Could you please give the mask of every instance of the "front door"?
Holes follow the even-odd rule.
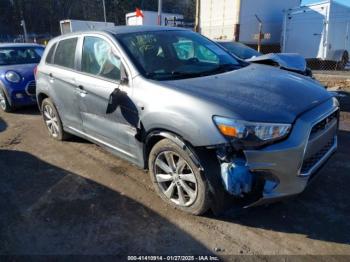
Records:
[[[80,88],[79,99],[79,105],[83,124],[84,132],[103,143],[108,145],[120,153],[132,158],[136,158],[136,142],[135,138],[138,121],[138,115],[136,107],[132,101],[132,87],[128,84],[121,84],[121,78],[122,62],[112,44],[106,39],[94,36],[85,36],[82,46],[81,59],[81,70],[82,74],[79,80],[78,87]],[[116,93],[118,97],[112,101],[111,98],[112,93]]]

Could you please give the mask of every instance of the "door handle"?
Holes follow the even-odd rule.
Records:
[[[52,84],[54,82],[54,78],[52,73],[49,73],[49,80]]]
[[[78,92],[80,92],[82,94],[87,94],[87,91],[85,90],[83,85],[78,85],[77,88]]]

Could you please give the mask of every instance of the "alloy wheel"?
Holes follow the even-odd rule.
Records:
[[[6,103],[6,99],[3,93],[0,91],[0,107],[5,111],[6,109],[6,105],[7,107]]]
[[[193,171],[187,161],[180,156],[176,153],[172,151],[164,151],[159,153],[155,161],[154,169],[155,178],[158,185],[164,195],[171,201],[180,206],[189,206],[195,202],[197,195],[197,180]]]
[[[59,130],[58,120],[56,115],[53,109],[50,105],[46,104],[43,109],[43,114],[44,120],[49,131],[52,136],[56,138],[57,137],[58,137],[60,131]]]

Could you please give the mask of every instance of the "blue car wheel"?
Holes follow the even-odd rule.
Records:
[[[5,112],[10,112],[14,109],[13,108],[10,104],[6,96],[6,95],[2,89],[0,87],[0,108]]]

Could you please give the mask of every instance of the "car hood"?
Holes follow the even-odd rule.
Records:
[[[37,64],[22,64],[18,65],[12,65],[0,66],[0,72],[1,74],[5,74],[8,71],[12,70],[18,73],[23,77],[26,79],[31,78],[33,78],[34,73],[34,69]]]
[[[218,108],[218,112],[211,112],[212,115],[219,114],[231,114],[224,116],[251,121],[266,122],[292,123],[300,114],[318,105],[332,97],[319,83],[314,80],[295,73],[292,73],[269,66],[253,64],[241,69],[217,75],[187,79],[167,81],[162,82],[167,86],[189,94],[194,97],[202,99]],[[221,112],[219,108],[225,108]]]
[[[263,63],[270,64],[271,61],[277,63],[280,67],[288,70],[304,72],[305,71],[307,66],[305,58],[297,54],[289,53],[272,53],[260,56],[251,58],[246,60],[246,61],[254,63]]]

